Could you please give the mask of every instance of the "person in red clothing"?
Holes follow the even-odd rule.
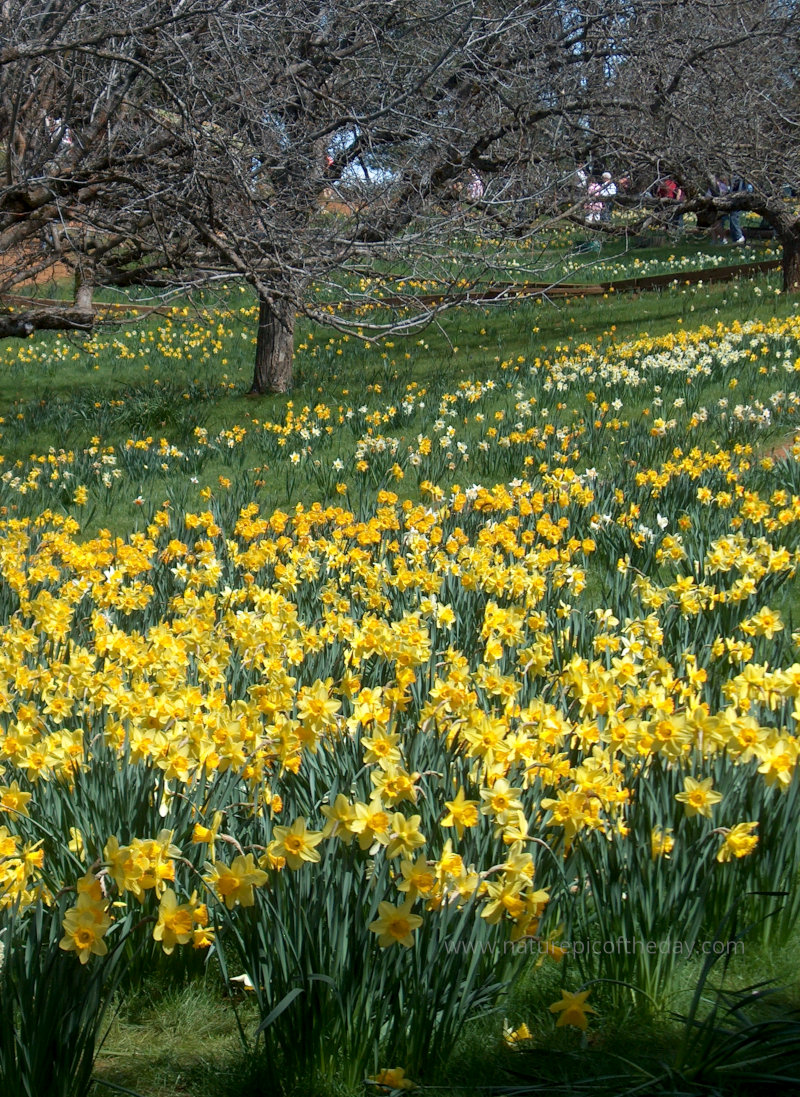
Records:
[[[686,193],[676,180],[668,176],[658,181],[653,192],[656,198],[677,202],[684,201],[686,197]],[[679,232],[683,231],[683,214],[678,210],[674,210],[669,217],[669,226]]]

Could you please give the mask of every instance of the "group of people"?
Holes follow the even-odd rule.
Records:
[[[611,218],[611,211],[613,200],[619,191],[610,171],[605,171],[599,175],[589,175],[585,168],[579,168],[578,173],[578,181],[580,186],[586,189],[587,201],[585,206],[587,223],[609,222]]]
[[[697,212],[697,229],[707,229],[713,242],[729,243],[735,246],[744,246],[746,239],[741,227],[741,210],[735,209],[725,212],[712,207]],[[704,198],[722,197],[752,190],[740,176],[725,177],[712,175]],[[688,197],[682,187],[670,176],[658,181],[652,192],[654,197],[682,202]],[[678,231],[682,231],[683,223],[683,216],[679,209],[672,214],[671,224]]]
[[[584,209],[586,224],[597,224],[610,221],[613,203],[618,194],[623,193],[629,185],[629,177],[623,176],[616,183],[610,171],[593,172],[583,165],[576,173],[578,188],[585,193]],[[712,240],[739,246],[744,245],[746,241],[741,226],[741,210],[736,209],[725,212],[710,207],[697,213],[698,228],[709,229]],[[651,197],[675,203],[675,208],[666,212],[671,231],[679,233],[683,231],[683,214],[679,204],[687,199],[686,192],[677,180],[670,176],[663,176],[647,191]],[[705,197],[717,197],[744,192],[749,189],[746,183],[739,177],[712,176]]]

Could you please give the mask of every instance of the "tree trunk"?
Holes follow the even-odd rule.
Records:
[[[284,393],[291,389],[292,380],[295,314],[293,305],[282,300],[271,303],[264,297],[260,297],[256,350],[253,380],[250,395],[260,395],[271,392]]]
[[[75,272],[74,287],[74,298],[75,308],[81,311],[87,312],[91,312],[92,306],[94,286],[94,280],[90,273],[79,264],[76,268]]]
[[[782,249],[783,291],[787,293],[796,294],[800,293],[800,224],[795,223],[789,231],[781,234]]]

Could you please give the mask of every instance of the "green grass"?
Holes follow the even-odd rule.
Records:
[[[113,1092],[107,1083],[128,1088],[147,1097],[170,1097],[177,1093],[189,1093],[197,1096],[222,1092],[222,1080],[235,1073],[241,1054],[235,1015],[236,1008],[247,1017],[248,1003],[223,998],[215,984],[197,979],[185,985],[176,987],[155,981],[152,986],[121,1002],[96,1064],[96,1095]]]
[[[597,985],[590,996],[596,1012],[585,1035],[572,1028],[557,1028],[547,1006],[559,998],[562,985],[574,985],[576,975],[562,964],[532,963],[496,1013],[470,1023],[449,1061],[448,1071],[433,1091],[446,1097],[472,1097],[480,1093],[510,1091],[516,1086],[531,1093],[622,1093],[601,1083],[605,1075],[625,1076],[632,1091],[641,1070],[664,1079],[677,1064],[688,1029],[685,1022],[704,965],[696,956],[680,967],[670,996],[656,1009],[643,1009],[641,999],[619,1006]],[[227,998],[211,975],[174,988],[156,977],[150,986],[122,1002],[97,1061],[95,1094],[110,1093],[118,1086],[145,1097],[167,1097],[182,1093],[197,1097],[266,1097],[256,1056],[242,1057],[236,1015],[250,1034],[257,1019],[246,993],[235,999]],[[747,948],[744,955],[732,957],[723,977],[721,960],[709,971],[698,1019],[708,1018],[714,990],[721,986],[734,993],[769,979],[773,992],[759,1004],[759,1016],[800,1017],[800,940],[796,936],[781,949]],[[336,1085],[335,1079],[321,1086],[308,1079],[296,1091],[296,1097],[354,1097],[353,1091]],[[509,1047],[503,1029],[515,1029],[526,1022],[535,1036]],[[686,1076],[694,1069],[690,1061],[683,1069]],[[662,1093],[674,1092],[663,1082]]]
[[[254,421],[284,421],[289,405],[296,411],[319,404],[379,407],[401,401],[410,384],[428,388],[430,409],[441,391],[453,391],[461,380],[495,380],[499,399],[527,362],[584,344],[601,345],[679,329],[793,312],[793,301],[775,294],[775,276],[751,282],[674,287],[634,297],[621,294],[473,310],[457,309],[416,337],[367,345],[299,320],[296,336],[295,385],[290,395],[246,399],[252,372],[254,319],[240,316],[239,309],[249,307],[246,295],[234,291],[235,311],[222,319],[189,311],[185,319],[173,321],[170,345],[179,344],[183,326],[198,346],[184,346],[179,357],[162,358],[157,349],[164,318],[148,318],[137,327],[98,332],[92,339],[50,336],[5,347],[6,365],[0,376],[1,445],[6,470],[54,447],[82,453],[94,444],[119,447],[129,439],[164,438],[181,449],[193,447],[195,427],[203,427],[213,436],[237,423],[255,434]],[[248,446],[237,457],[261,483],[257,495],[265,508],[323,496],[319,482],[304,468],[290,476],[285,461],[266,461]],[[134,501],[140,491],[135,483],[130,491],[99,492],[92,500],[92,522],[122,531],[137,528],[143,518]],[[232,455],[205,453],[196,488],[187,482],[182,504],[199,506],[201,489],[230,474]],[[426,429],[427,412],[390,427],[404,445]],[[324,464],[337,458],[336,442],[314,454]],[[163,470],[164,489],[173,481],[172,470]],[[214,331],[219,322],[226,333],[215,342]],[[35,510],[34,495],[19,503]],[[120,358],[120,348],[128,348],[133,357]]]

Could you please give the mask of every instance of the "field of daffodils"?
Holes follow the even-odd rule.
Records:
[[[579,342],[507,356],[486,336],[485,369],[451,384],[445,369],[412,372],[423,341],[371,349],[340,336],[301,340],[297,369],[326,368],[331,381],[316,401],[247,406],[225,426],[190,419],[211,409],[242,342],[247,309],[195,317],[180,314],[79,347],[61,339],[30,346],[6,368],[28,373],[44,362],[125,359],[144,369],[203,366],[206,378],[165,394],[182,416],[175,434],[137,431],[119,398],[22,403],[6,416],[0,448],[80,413],[97,433],[83,444],[50,447],[0,465],[0,1010],[0,1072],[13,1094],[85,1094],[108,1005],[158,970],[183,980],[213,967],[222,983],[245,982],[258,1014],[244,1044],[264,1046],[277,1087],[312,1067],[357,1087],[366,1076],[398,1088],[433,1077],[471,1016],[493,1005],[514,975],[532,964],[562,965],[562,997],[526,1027],[592,1026],[603,1002],[659,1003],[688,955],[716,956],[752,940],[785,941],[800,913],[799,648],[796,575],[800,554],[800,448],[792,444],[800,407],[800,319],[737,322],[626,341]],[[118,498],[131,508],[117,530],[99,524]]]

